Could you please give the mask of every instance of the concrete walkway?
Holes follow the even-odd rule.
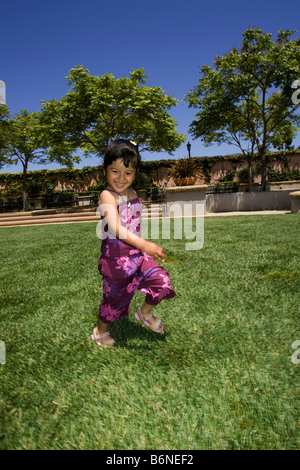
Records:
[[[280,211],[272,210],[266,210],[264,211],[243,211],[227,212],[211,213],[207,213],[206,212],[205,217],[214,216],[228,216],[247,215],[266,215],[285,214],[290,214],[291,212],[292,211],[278,210]]]

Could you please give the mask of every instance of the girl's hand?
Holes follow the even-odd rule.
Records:
[[[164,262],[164,258],[166,258],[166,254],[164,254],[163,249],[154,243],[152,242],[146,241],[144,246],[143,249],[146,253],[147,254],[152,257],[159,260],[160,261]]]

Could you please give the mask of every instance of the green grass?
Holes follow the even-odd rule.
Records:
[[[102,282],[97,270],[100,242],[95,235],[95,223],[8,228],[0,229],[1,256],[0,339],[6,344],[6,363],[0,365],[0,449],[167,449],[299,449],[299,366],[292,362],[292,342],[300,339],[299,324],[299,243],[300,217],[296,214],[258,216],[212,217],[205,219],[205,243],[201,251],[184,251],[185,240],[164,240],[160,242],[169,257],[164,266],[168,271],[177,296],[160,304],[155,310],[164,322],[166,333],[165,337],[157,336],[133,320],[133,313],[144,297],[138,291],[132,303],[130,317],[112,325],[111,332],[117,343],[114,349],[100,351],[90,338],[97,317]]]

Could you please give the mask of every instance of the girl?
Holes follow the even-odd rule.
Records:
[[[129,306],[134,294],[137,289],[146,294],[145,303],[140,306],[135,314],[136,319],[155,332],[162,333],[164,329],[161,321],[153,315],[152,308],[165,298],[171,298],[176,295],[171,287],[168,273],[161,266],[155,262],[153,258],[163,262],[166,256],[162,248],[152,242],[144,240],[141,236],[141,227],[142,203],[135,192],[131,187],[140,165],[141,159],[137,146],[128,140],[119,139],[112,142],[105,153],[103,165],[108,186],[100,195],[99,204],[102,217],[102,245],[98,268],[103,278],[103,298],[100,305],[98,325],[93,331],[92,339],[100,346],[111,346],[115,343],[108,330],[109,324],[124,317],[129,315]]]

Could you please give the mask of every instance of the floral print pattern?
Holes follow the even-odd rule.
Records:
[[[105,223],[105,219],[103,219],[101,232],[102,244],[101,252],[104,256],[112,258],[127,256],[134,254],[141,253],[141,251],[127,244],[120,239],[116,238],[113,234],[109,232],[107,224]],[[141,217],[143,205],[141,200],[138,197],[129,201],[122,202],[118,207],[118,211],[121,224],[137,235],[141,237]]]
[[[98,270],[103,277],[103,298],[99,310],[99,317],[103,323],[110,323],[128,316],[130,303],[137,289],[146,294],[146,302],[151,305],[157,305],[161,300],[174,297],[176,293],[171,287],[169,275],[166,271],[149,256],[144,252],[138,250],[118,239],[108,237],[102,240],[101,256],[99,260]],[[120,216],[121,223],[127,226],[128,229],[139,235],[141,222],[142,202],[137,198],[130,201],[130,204],[121,203],[118,209]]]

